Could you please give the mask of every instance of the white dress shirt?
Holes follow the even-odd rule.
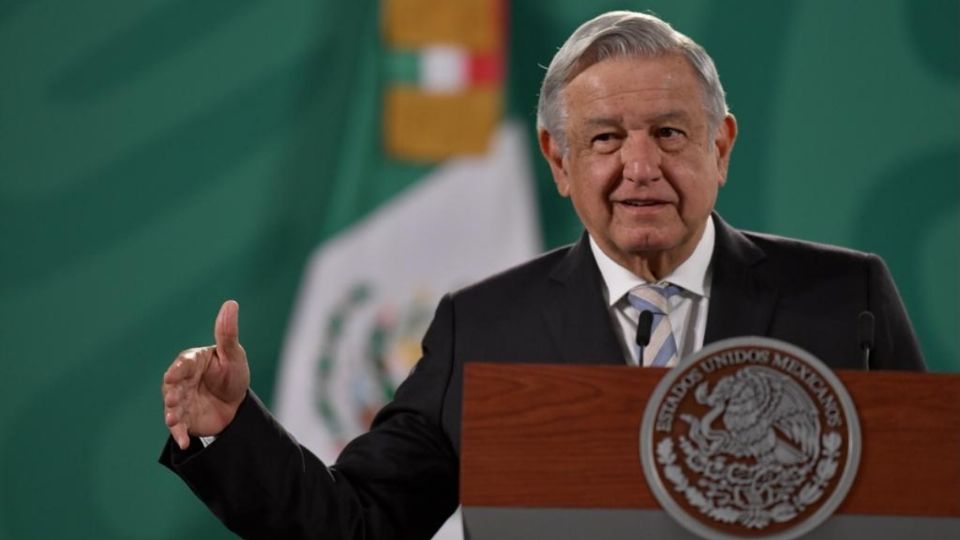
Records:
[[[702,236],[691,256],[660,282],[669,282],[682,288],[681,292],[671,297],[667,302],[670,308],[669,319],[677,345],[678,358],[683,358],[702,348],[705,334],[711,283],[711,263],[715,240],[715,228],[711,217],[707,222]],[[615,331],[618,336],[626,361],[630,365],[638,366],[639,348],[635,341],[639,311],[630,304],[626,296],[632,288],[649,283],[614,261],[601,250],[594,239],[590,236],[590,246],[602,276],[604,285],[603,292]]]

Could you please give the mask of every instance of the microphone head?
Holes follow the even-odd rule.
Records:
[[[636,342],[641,348],[648,346],[651,336],[652,331],[653,313],[647,310],[644,310],[640,312],[636,337]]]
[[[861,349],[872,349],[874,344],[875,316],[869,311],[862,311],[858,317],[858,329],[859,345]]]

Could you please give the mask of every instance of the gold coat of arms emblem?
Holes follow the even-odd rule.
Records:
[[[844,498],[856,475],[860,454],[860,426],[851,398],[834,373],[814,356],[794,346],[770,338],[746,337],[722,341],[708,346],[667,373],[656,388],[645,411],[640,440],[641,460],[648,483],[661,506],[682,526],[708,539],[759,538],[785,540],[805,534],[829,517]]]

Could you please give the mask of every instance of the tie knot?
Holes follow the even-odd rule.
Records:
[[[663,282],[655,284],[647,284],[636,287],[629,292],[627,296],[629,303],[639,311],[647,310],[657,314],[664,314],[669,313],[668,299],[680,292],[681,288],[673,284]]]

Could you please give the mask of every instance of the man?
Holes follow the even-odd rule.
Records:
[[[871,360],[872,368],[923,369],[923,361],[913,331],[885,265],[874,255],[734,230],[713,212],[718,190],[724,184],[738,125],[728,110],[713,62],[701,47],[653,16],[613,11],[585,23],[568,40],[550,63],[540,95],[539,142],[561,195],[570,198],[587,232],[577,244],[553,252],[443,298],[423,342],[423,356],[392,402],[379,413],[370,432],[354,440],[329,469],[295,442],[273,419],[250,391],[246,356],[238,340],[238,306],[233,301],[223,304],[215,325],[216,345],[182,352],[165,374],[163,385],[165,419],[172,435],[161,457],[229,527],[243,536],[263,538],[429,538],[457,505],[462,371],[466,361],[612,363],[665,366],[715,340],[742,335],[765,335],[795,343],[837,368],[861,368],[857,329],[858,314],[869,310],[877,321]],[[657,299],[661,300],[653,338],[642,352],[634,340],[641,311]]]

